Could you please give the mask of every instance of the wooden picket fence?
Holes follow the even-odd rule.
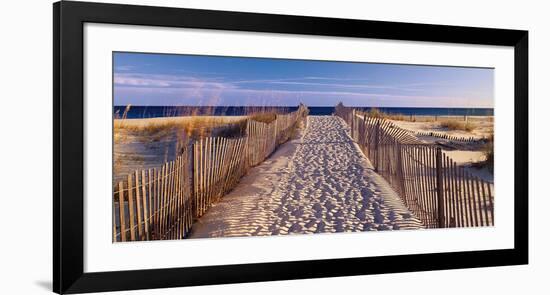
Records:
[[[194,203],[191,197],[191,188],[190,168],[192,163],[190,150],[187,146],[175,160],[166,163],[159,168],[135,171],[127,176],[127,180],[118,182],[115,187],[113,202],[113,241],[172,239],[182,238],[191,227],[194,208]]]
[[[451,159],[438,147],[432,144],[424,144],[407,131],[384,119],[370,118],[364,113],[357,112],[352,109],[337,108],[335,114],[343,118],[350,127],[352,136],[372,163],[376,171],[385,178],[399,195],[406,205],[428,228],[455,227],[494,226],[494,190],[492,184],[473,175]]]
[[[488,139],[484,138],[467,137],[457,136],[453,136],[443,133],[438,132],[416,131],[410,131],[409,129],[409,132],[417,136],[427,136],[436,137],[453,141],[466,142],[470,143],[475,142],[484,142]]]
[[[168,162],[157,168],[136,171],[114,185],[113,193],[113,242],[148,240],[182,239],[187,237],[195,219],[201,217],[211,205],[236,186],[241,177],[246,173],[249,168],[262,162],[281,144],[290,138],[297,123],[305,118],[308,112],[307,107],[300,105],[298,110],[289,114],[279,115],[270,124],[248,120],[246,135],[239,138],[207,137],[196,139],[183,148],[175,160]]]

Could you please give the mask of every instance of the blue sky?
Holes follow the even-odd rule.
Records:
[[[254,58],[130,53],[114,53],[114,105],[179,106],[185,105],[256,106],[294,106],[302,102],[309,106],[333,106],[340,101],[349,106],[400,107],[493,107],[493,69],[365,63]]]

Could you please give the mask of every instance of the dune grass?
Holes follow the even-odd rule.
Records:
[[[278,115],[274,112],[261,112],[259,113],[252,114],[249,116],[251,120],[252,120],[264,123],[270,123],[276,120],[277,116]]]
[[[460,130],[464,131],[471,132],[477,127],[475,123],[467,121],[465,122],[454,120],[447,119],[440,122],[440,126],[449,130]]]
[[[414,121],[414,119],[412,119],[408,116],[406,116],[402,114],[397,114],[387,113],[382,111],[377,108],[372,108],[367,112],[367,116],[375,118],[380,118],[392,120],[401,121]]]
[[[474,116],[472,117],[468,116],[448,115],[406,115],[398,113],[387,113],[377,108],[370,108],[366,113],[369,117],[386,119],[398,121],[419,122],[442,122],[442,124],[450,125],[446,128],[453,130],[460,130],[471,131],[477,127],[473,121],[480,120],[479,117]],[[493,121],[493,117],[486,116],[482,116],[484,120]],[[468,117],[467,123],[461,122],[459,121],[466,121],[466,117]]]
[[[159,141],[170,136],[196,138],[210,136],[214,133],[219,136],[234,137],[243,134],[245,119],[243,118],[217,116],[191,116],[189,117],[169,117],[145,119],[115,119],[114,124],[114,137],[115,143],[122,142],[129,138],[134,138],[140,141]]]
[[[130,119],[115,119],[114,126],[115,131],[123,129],[127,131],[150,134],[171,129],[185,129],[185,130],[197,128],[201,128],[216,127],[237,122],[240,120],[232,120],[225,117],[201,116],[191,116],[189,117],[174,117],[164,118],[142,119],[134,121]]]
[[[243,136],[246,128],[246,119],[248,118],[259,122],[270,123],[277,119],[277,112],[269,108],[259,108],[251,112],[244,116],[220,116],[198,115],[192,115],[181,117],[164,117],[144,119],[126,119],[130,106],[127,106],[123,114],[118,114],[113,124],[115,143],[122,142],[132,138],[142,141],[158,141],[173,135],[180,137],[196,138],[212,136],[233,137]]]
[[[437,116],[425,116],[407,115],[396,113],[387,113],[382,111],[377,108],[371,108],[367,113],[366,111],[367,116],[376,118],[380,118],[397,121],[420,122],[433,122],[437,120]]]

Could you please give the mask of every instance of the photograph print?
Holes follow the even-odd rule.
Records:
[[[494,226],[495,197],[493,176],[494,68],[287,59],[128,52],[113,52],[113,150],[112,239],[114,243],[136,241],[342,233],[358,232],[442,229]]]

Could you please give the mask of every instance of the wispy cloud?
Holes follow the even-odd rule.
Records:
[[[116,66],[115,69],[116,72],[122,72],[131,71],[135,69],[135,67],[130,65],[122,65],[120,66]]]
[[[209,80],[200,78],[196,78],[191,76],[175,75],[148,74],[130,73],[115,73],[114,80],[115,85],[130,87],[137,87],[144,88],[142,87],[161,88],[208,88],[219,89],[234,88],[235,86],[229,83],[220,82],[214,79]]]
[[[409,105],[420,106],[452,106],[493,105],[493,70],[451,67],[386,64],[304,60],[282,60],[278,59],[187,55],[166,55],[127,53],[117,53],[114,57],[114,87],[115,103],[149,104],[147,105],[215,104],[219,103],[234,105],[249,102],[253,104],[279,102],[292,105],[306,99],[310,105],[330,105],[340,100],[350,104],[359,104],[404,106]]]
[[[452,86],[452,82],[441,82],[434,81],[399,83],[392,80],[383,81],[360,78],[308,76],[284,78],[237,79],[228,75],[209,76],[190,71],[172,72],[168,74],[146,73],[135,72],[132,67],[119,66],[115,68],[114,79],[116,103],[121,104],[126,103],[156,105],[256,105],[260,104],[271,105],[293,105],[301,101],[311,105],[331,105],[344,100],[350,105],[364,105],[381,106],[452,107],[469,106],[492,107],[492,99],[472,99],[472,97],[483,97],[483,94],[464,91],[453,93],[445,90]]]
[[[302,77],[271,79],[228,80],[221,77],[203,77],[191,75],[177,75],[157,74],[116,72],[114,79],[115,84],[120,85],[142,87],[142,86],[159,87],[170,87],[174,88],[183,87],[204,87],[227,88],[231,89],[236,88],[248,88],[243,86],[249,84],[264,85],[267,89],[271,85],[283,85],[312,86],[329,87],[367,89],[389,89],[407,91],[420,91],[422,86],[432,86],[440,84],[435,82],[429,83],[410,83],[389,85],[381,84],[367,83],[368,79],[343,78],[323,77]],[[342,83],[342,81],[353,82],[355,83]],[[358,83],[358,81],[366,81],[363,83]],[[316,81],[326,81],[324,82],[314,82]],[[331,81],[340,81],[338,82],[329,82]]]
[[[214,87],[200,87],[196,88],[190,87],[164,87],[160,88],[152,87],[143,87],[137,88],[129,86],[121,86],[117,88],[120,91],[134,91],[134,93],[143,92],[166,94],[173,94],[186,95],[193,91],[196,96],[207,96],[214,92],[222,91],[228,94],[234,94],[247,95],[251,94],[261,96],[277,94],[278,95],[304,95],[327,96],[348,96],[371,97],[380,97],[406,99],[432,99],[436,97],[444,99],[453,99],[453,97],[431,96],[409,95],[403,95],[372,92],[335,91],[296,90],[259,89],[235,88],[228,87],[224,88]]]
[[[274,81],[270,84],[298,85],[309,86],[337,87],[342,88],[353,88],[376,89],[390,89],[408,91],[419,91],[419,89],[410,88],[404,87],[401,85],[386,85],[364,84],[352,84],[330,83],[326,83],[304,82],[278,81]]]
[[[281,83],[279,84],[287,83],[291,84],[292,83],[307,83],[307,81],[315,80],[332,81],[349,81],[347,82],[356,81],[354,82],[363,81],[369,81],[369,79],[344,78],[323,77],[296,77],[292,78],[268,79],[262,79],[242,80],[232,81],[237,84],[260,83]],[[312,83],[314,82],[309,82]],[[331,83],[326,83],[329,84]]]
[[[204,96],[200,92],[208,93],[205,95],[211,95],[212,92],[221,93],[231,93],[263,95],[267,94],[286,95],[290,94],[294,95],[301,94],[306,95],[329,96],[349,96],[398,98],[402,99],[406,98],[411,99],[425,99],[434,97],[436,96],[407,95],[400,92],[406,91],[417,91],[420,89],[408,88],[408,86],[419,86],[422,84],[387,85],[365,84],[328,83],[318,82],[303,82],[307,80],[321,80],[326,81],[338,79],[337,78],[317,77],[308,77],[285,79],[268,79],[225,81],[221,81],[217,78],[205,78],[183,75],[146,74],[144,73],[115,73],[114,82],[117,87],[127,91],[131,88],[137,88],[134,92],[146,92],[151,93],[155,91],[159,93],[169,93],[182,95],[192,93],[196,96]],[[327,88],[336,88],[340,90],[292,89],[281,89],[272,87],[272,85],[289,85],[310,86]],[[363,92],[362,89],[394,90],[401,94],[391,93]],[[246,87],[247,84],[260,84],[262,89]],[[358,79],[339,79],[343,81]]]
[[[320,80],[339,81],[369,81],[372,79],[364,78],[350,78],[332,77],[324,77],[308,76],[310,77],[305,77],[302,79],[311,80]]]
[[[374,92],[332,91],[276,90],[263,90],[234,88],[224,89],[202,88],[198,89],[188,88],[152,88],[118,87],[115,93],[121,98],[120,103],[124,104],[124,98],[133,99],[136,105],[135,98],[140,97],[150,105],[253,105],[294,105],[298,102],[303,102],[309,105],[333,105],[344,99],[350,105],[363,106],[367,105],[383,107],[395,105],[417,107],[457,107],[473,105],[468,97],[432,96],[389,94]],[[491,107],[491,104],[475,104],[479,107]]]

